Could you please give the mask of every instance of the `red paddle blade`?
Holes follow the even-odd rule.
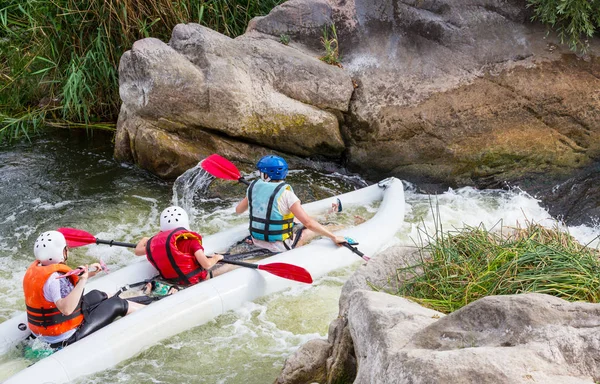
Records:
[[[96,243],[96,238],[91,234],[85,231],[77,229],[71,228],[59,228],[57,231],[63,234],[66,240],[69,247],[77,247]]]
[[[200,162],[201,167],[206,171],[212,175],[218,178],[226,179],[231,180],[238,180],[241,176],[240,172],[235,165],[228,160],[224,158],[217,154],[212,154]]]
[[[263,271],[268,272],[277,276],[296,281],[310,284],[313,282],[312,277],[308,271],[301,267],[295,265],[283,263],[269,263],[271,264],[258,265],[258,269]]]

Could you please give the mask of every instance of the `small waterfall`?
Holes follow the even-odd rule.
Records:
[[[195,213],[195,201],[200,198],[203,194],[207,192],[209,184],[215,178],[200,167],[199,163],[195,166],[187,170],[175,180],[173,187],[173,196],[172,200],[173,204],[181,207],[191,214]]]

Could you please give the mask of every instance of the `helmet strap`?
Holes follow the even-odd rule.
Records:
[[[271,179],[266,173],[260,172],[260,176],[263,181],[267,182],[271,181]]]

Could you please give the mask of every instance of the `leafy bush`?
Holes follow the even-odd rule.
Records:
[[[18,137],[49,122],[58,125],[99,125],[105,128],[116,121],[120,105],[118,90],[118,63],[122,53],[131,48],[134,41],[151,36],[167,41],[174,26],[179,23],[197,22],[232,37],[243,34],[251,17],[265,14],[284,0],[145,0],[0,0],[0,141]]]
[[[600,28],[600,0],[528,0],[528,7],[533,7],[534,15],[534,19],[550,25],[557,31],[562,43],[567,42],[572,50],[580,50],[585,51],[587,47],[586,39],[593,37],[597,29]]]

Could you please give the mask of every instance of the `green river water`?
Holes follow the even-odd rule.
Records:
[[[25,308],[21,284],[26,268],[33,259],[32,246],[39,232],[65,226],[86,230],[99,238],[135,242],[143,236],[153,235],[158,229],[158,213],[175,200],[193,212],[192,227],[205,236],[244,221],[233,214],[235,204],[242,195],[227,198],[197,197],[192,189],[174,194],[172,182],[165,182],[134,166],[116,162],[112,157],[112,145],[104,135],[89,136],[59,131],[51,137],[0,149],[0,313],[0,323]],[[337,316],[339,295],[344,282],[361,263],[358,257],[355,266],[334,272],[310,285],[299,287],[251,302],[208,323],[164,341],[111,369],[78,379],[76,383],[271,383],[277,376],[286,358],[309,339],[326,337],[329,323]],[[521,191],[480,191],[469,188],[449,191],[434,198],[437,214],[445,228],[484,224],[490,227],[501,221],[506,225],[514,225],[527,219],[552,225],[553,221],[532,197]],[[434,228],[430,196],[417,193],[412,185],[406,182],[407,210],[404,226],[391,244],[414,245],[419,227]],[[288,179],[292,185],[299,184],[298,190],[309,190],[308,186],[320,185],[319,194],[331,195],[356,188],[363,183],[359,178],[339,175],[324,175],[304,170],[295,170]],[[134,261],[134,256],[129,249],[94,245],[76,249],[68,261],[71,266],[93,262],[101,257],[113,271]],[[0,381],[32,363],[16,350],[0,357]],[[582,241],[589,241],[598,234],[598,228],[582,226],[569,230]],[[350,224],[355,214],[368,217],[376,208],[366,207],[344,213],[340,220]],[[307,203],[311,194],[299,194]]]

